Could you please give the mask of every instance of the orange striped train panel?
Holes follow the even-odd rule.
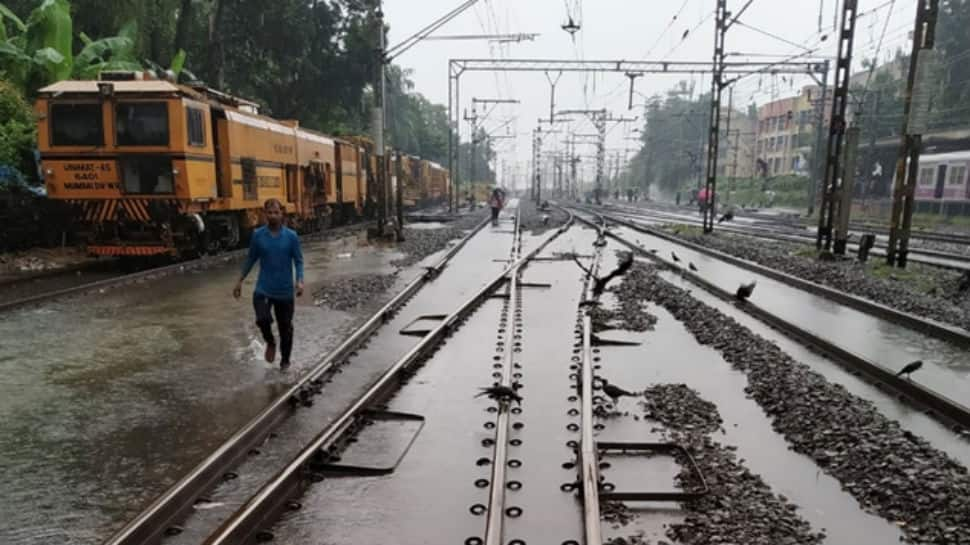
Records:
[[[165,246],[152,245],[146,246],[120,245],[121,246],[109,245],[89,245],[87,248],[88,252],[94,255],[107,256],[150,256],[168,253],[174,253],[175,249]]]

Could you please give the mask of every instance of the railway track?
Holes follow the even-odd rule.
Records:
[[[827,319],[802,316],[802,320],[792,320],[794,314],[779,312],[784,306],[795,304],[790,286],[827,297],[838,304],[891,320],[913,330],[933,335],[948,342],[958,343],[962,348],[956,351],[963,355],[970,339],[965,332],[887,308],[852,296],[802,281],[788,275],[690,243],[612,215],[590,210],[576,210],[578,220],[592,226],[603,222],[623,228],[624,232],[606,231],[607,235],[640,255],[675,271],[677,275],[704,289],[724,301],[736,302],[734,290],[738,283],[729,286],[707,274],[691,270],[682,263],[696,255],[704,256],[757,273],[757,279],[763,286],[766,278],[776,279],[775,291],[738,306],[741,310],[819,352],[853,373],[862,375],[956,430],[970,430],[970,408],[963,404],[958,393],[964,391],[962,386],[944,391],[940,388],[897,376],[897,369],[877,360],[864,345],[851,346],[832,340],[825,330],[800,324],[817,324]],[[892,332],[885,339],[897,344],[901,353],[924,355],[931,360],[933,349],[914,350]],[[940,365],[942,376],[935,386],[945,386],[945,381],[957,378]],[[677,248],[681,262],[675,262],[665,256],[671,247]],[[710,271],[712,261],[696,262],[702,271]],[[839,318],[844,323],[859,319],[857,314]],[[656,249],[661,241],[668,242],[663,253]],[[649,235],[648,244],[642,241],[638,235]],[[781,301],[773,306],[769,300]]]
[[[125,273],[118,271],[102,271],[96,280],[90,281],[83,280],[79,283],[72,279],[67,287],[62,286],[66,283],[57,281],[61,274],[39,278],[37,283],[43,283],[48,280],[54,280],[50,289],[31,287],[29,295],[12,298],[6,301],[0,300],[0,313],[72,295],[99,290],[106,290],[140,281],[203,268],[240,259],[245,256],[248,249],[243,248],[215,255],[202,257],[162,266],[154,267],[131,273]],[[367,221],[339,227],[316,233],[312,233],[301,236],[304,242],[323,238],[337,237],[371,227],[375,222]],[[73,277],[77,276],[77,271],[72,270],[63,274]]]
[[[790,216],[782,216],[775,214],[767,214],[756,212],[744,211],[743,217],[751,220],[754,225],[770,225],[798,231],[813,230],[817,227],[817,222],[808,221]],[[958,234],[932,231],[914,230],[910,236],[911,240],[920,240],[960,245],[970,245],[970,236]],[[889,229],[887,225],[868,222],[850,222],[849,227],[850,231],[871,233],[884,237],[888,237]],[[676,215],[683,215],[689,213],[687,209],[679,208],[666,208],[663,212]]]
[[[769,240],[810,244],[815,244],[815,236],[801,227],[794,227],[787,223],[771,224],[785,227],[789,231],[782,233],[776,228],[759,226],[758,223],[744,225],[737,223],[730,225],[718,225],[717,230]],[[910,247],[908,260],[916,263],[960,271],[970,271],[970,255]],[[698,219],[678,214],[645,210],[634,210],[627,207],[607,207],[608,211],[615,215],[619,214],[631,220],[648,219],[699,226],[702,222]],[[970,240],[964,241],[963,237],[955,237],[950,240],[944,240],[942,235],[935,241],[956,244],[970,243]],[[885,247],[880,240],[870,253],[877,256],[885,256]],[[858,244],[850,241],[847,251],[858,251]]]

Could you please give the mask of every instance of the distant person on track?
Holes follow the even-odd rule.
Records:
[[[499,188],[495,188],[492,193],[489,199],[489,205],[491,209],[491,220],[493,225],[497,225],[498,221],[499,213],[504,206],[505,201],[503,192]]]
[[[278,199],[269,199],[263,204],[267,225],[256,229],[252,234],[248,256],[242,268],[240,277],[233,291],[233,296],[240,299],[243,282],[255,263],[259,260],[260,270],[253,296],[256,323],[267,344],[264,355],[267,363],[273,363],[276,355],[276,343],[271,326],[275,315],[279,330],[281,357],[280,367],[283,371],[289,367],[294,331],[292,322],[295,306],[294,291],[297,298],[303,295],[304,285],[303,257],[299,238],[296,232],[283,225],[283,205]],[[294,266],[295,266],[296,285],[294,290]]]

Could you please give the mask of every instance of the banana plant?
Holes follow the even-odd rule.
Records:
[[[133,22],[124,25],[118,35],[94,40],[83,33],[78,35],[83,47],[76,57],[72,52],[73,27],[69,2],[65,0],[45,0],[32,12],[25,23],[6,7],[0,3],[0,76],[18,87],[28,97],[45,85],[72,77],[86,79],[97,77],[98,72],[109,70],[138,70],[142,67],[136,60],[134,50],[137,25]],[[16,33],[8,37],[6,26],[8,20]]]

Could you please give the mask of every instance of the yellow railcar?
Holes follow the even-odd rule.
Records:
[[[236,247],[260,221],[260,208],[269,197],[283,201],[290,225],[301,230],[314,229],[365,211],[369,192],[369,155],[363,143],[330,137],[300,127],[296,121],[281,121],[259,115],[255,104],[205,88],[184,86],[161,80],[114,79],[97,81],[63,81],[41,89],[35,106],[38,117],[38,142],[49,198],[69,202],[75,212],[76,227],[87,240],[89,253],[97,255],[143,256]]]

